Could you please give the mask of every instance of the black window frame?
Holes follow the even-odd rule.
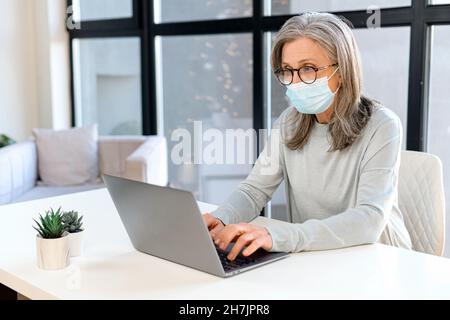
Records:
[[[217,34],[244,33],[251,33],[253,37],[253,126],[254,130],[265,129],[264,91],[264,71],[265,67],[264,52],[264,36],[266,32],[277,32],[282,24],[295,14],[268,16],[264,15],[264,0],[253,0],[253,16],[220,20],[205,20],[199,21],[154,23],[154,0],[133,0],[133,14],[133,18],[90,21],[81,22],[81,30],[69,30],[69,39],[71,83],[72,125],[75,125],[74,84],[73,77],[73,55],[72,44],[74,39],[129,37],[139,37],[141,41],[142,106],[143,134],[148,135],[157,134],[157,102],[155,46],[155,37],[160,36],[206,35]],[[429,82],[430,32],[432,25],[445,24],[450,25],[450,5],[431,5],[428,0],[412,0],[411,7],[381,8],[381,27],[395,27],[410,26],[410,51],[408,89],[407,122],[407,130],[406,145],[408,150],[426,151],[428,116],[428,107],[427,103]],[[371,14],[363,10],[330,12],[345,17],[352,22],[355,28],[367,28],[367,20]],[[67,0],[67,6],[72,5],[72,0]]]

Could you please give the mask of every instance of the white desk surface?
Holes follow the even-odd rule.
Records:
[[[0,207],[0,282],[31,299],[184,299],[192,300],[201,299],[253,299],[450,299],[450,259],[442,258],[381,245],[371,245],[335,250],[294,254],[285,259],[247,272],[228,279],[220,278],[135,251],[131,244],[106,188],[94,191]],[[71,264],[67,269],[59,271],[42,271],[36,267],[35,236],[32,218],[50,207],[56,208],[60,207],[77,210],[85,216],[86,233],[83,257],[71,258]],[[215,206],[200,203],[202,212],[212,210]],[[274,222],[258,218],[260,224]]]

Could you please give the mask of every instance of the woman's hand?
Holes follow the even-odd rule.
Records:
[[[214,240],[216,236],[224,227],[224,225],[221,220],[218,219],[209,213],[205,213],[203,216],[203,219],[208,229],[213,240]]]
[[[242,253],[244,256],[248,256],[252,254],[256,251],[261,248],[267,251],[271,250],[273,245],[271,236],[267,229],[257,226],[245,223],[238,224],[233,224],[223,227],[216,235],[213,239],[216,245],[222,250],[226,250],[231,242],[236,242],[228,256],[228,260],[234,260],[244,248]]]

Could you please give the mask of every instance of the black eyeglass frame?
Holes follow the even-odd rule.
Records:
[[[293,83],[294,77],[294,71],[296,71],[299,78],[303,83],[308,84],[312,84],[316,81],[318,76],[317,73],[320,71],[322,71],[334,66],[338,66],[338,62],[333,64],[322,67],[319,68],[311,66],[303,66],[297,69],[289,68],[279,68],[274,71],[275,76],[280,84],[284,86],[287,86]],[[310,68],[314,70],[315,72],[315,77],[313,81],[311,82],[304,81],[301,76],[301,74],[300,70],[304,69],[305,68]],[[291,81],[288,83],[283,83],[279,78],[280,73],[286,71],[290,71],[291,73]]]

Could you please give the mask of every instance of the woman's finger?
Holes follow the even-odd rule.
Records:
[[[218,224],[210,230],[210,234],[213,240],[215,240],[217,236],[218,233],[225,227],[220,224]]]
[[[247,257],[254,253],[263,246],[263,241],[260,240],[260,238],[256,238],[242,253],[245,257]]]
[[[228,259],[232,261],[237,257],[242,250],[243,249],[256,238],[256,237],[254,233],[243,233],[237,240],[235,244],[232,249],[228,255]]]
[[[226,250],[230,244],[232,242],[236,239],[242,234],[247,231],[251,231],[251,226],[247,224],[235,224],[231,225],[228,225],[220,231],[216,238],[216,243],[219,247],[222,250]]]

